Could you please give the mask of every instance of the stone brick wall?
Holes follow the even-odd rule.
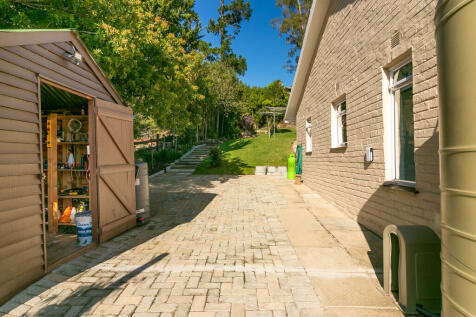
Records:
[[[437,0],[335,0],[331,5],[327,22],[311,71],[297,115],[297,144],[305,144],[305,120],[311,116],[312,123],[313,153],[304,155],[303,168],[303,179],[305,183],[345,211],[355,216],[358,221],[380,235],[387,224],[420,224],[430,226],[439,234],[439,208],[438,125],[438,106],[436,52],[433,19]],[[406,55],[413,58],[413,90],[415,141],[415,157],[417,194],[381,186],[385,179],[383,106],[391,107],[383,99],[383,69]],[[331,103],[345,94],[347,104],[347,120],[348,146],[344,149],[331,149]],[[374,161],[368,165],[364,162],[365,147],[374,147]],[[400,44],[392,48],[390,39],[395,32],[400,32]]]

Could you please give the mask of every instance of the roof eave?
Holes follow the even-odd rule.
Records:
[[[119,94],[109,79],[104,73],[93,57],[85,44],[81,39],[77,31],[73,29],[0,29],[0,47],[4,47],[20,45],[27,45],[48,43],[55,42],[63,42],[72,41],[83,56],[87,61],[88,64],[104,85],[106,89],[117,103],[123,105],[124,103]],[[18,35],[22,32],[21,36]]]
[[[311,69],[321,38],[331,0],[314,0],[311,9],[309,19],[307,25],[299,60],[290,96],[286,110],[285,117],[285,122],[295,122],[297,113]]]

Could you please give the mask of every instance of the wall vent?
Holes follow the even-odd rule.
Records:
[[[393,49],[394,48],[400,44],[400,41],[401,35],[399,31],[395,31],[392,36],[390,40],[391,44],[391,48]]]

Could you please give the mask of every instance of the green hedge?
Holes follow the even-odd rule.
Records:
[[[163,169],[172,162],[179,158],[188,151],[192,148],[189,146],[181,148],[178,152],[171,149],[164,149],[158,151],[154,149],[140,149],[136,150],[135,155],[136,160],[141,159],[148,164],[148,169],[149,175],[153,174]]]

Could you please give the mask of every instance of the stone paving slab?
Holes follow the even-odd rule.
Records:
[[[333,215],[332,206],[303,185],[296,186],[284,179],[253,176],[188,176],[167,174],[150,180],[152,217],[146,225],[133,229],[60,267],[27,288],[0,308],[0,312],[8,316],[166,316],[224,317],[267,316],[402,316],[391,299],[383,295],[378,281],[370,272],[372,268],[362,263],[363,253],[369,250],[362,238],[346,247],[342,242],[348,242],[339,232],[356,232],[357,227],[345,217],[342,222],[317,217],[312,211],[324,206],[328,214]],[[356,297],[351,295],[360,292]]]

